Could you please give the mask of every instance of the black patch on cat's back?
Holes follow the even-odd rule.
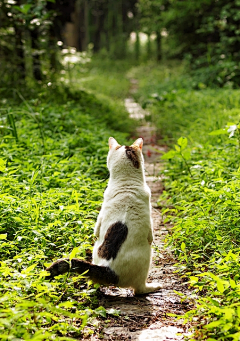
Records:
[[[124,241],[126,240],[128,232],[128,228],[127,225],[126,225],[121,222],[117,222],[115,223],[109,227],[105,235],[105,238],[101,246],[99,247],[98,252],[98,256],[107,260],[110,260],[111,258],[115,259],[120,248]]]
[[[126,146],[125,148],[127,157],[129,158],[127,159],[130,159],[134,167],[138,169],[140,165],[139,159],[137,154],[135,148],[134,148],[130,146]]]

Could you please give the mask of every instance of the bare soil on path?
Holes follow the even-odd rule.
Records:
[[[181,302],[181,296],[175,292],[181,293],[190,298],[191,293],[186,282],[179,275],[175,273],[176,269],[174,265],[176,262],[169,248],[164,248],[164,241],[170,227],[163,223],[161,213],[156,203],[163,188],[161,173],[162,165],[160,159],[160,152],[165,151],[164,147],[161,147],[156,144],[156,134],[155,127],[143,120],[146,113],[132,98],[128,98],[125,102],[126,107],[132,117],[142,120],[142,124],[137,130],[137,137],[142,137],[144,140],[144,148],[143,150],[145,161],[146,180],[151,189],[152,195],[152,215],[154,230],[153,254],[152,265],[148,279],[149,282],[158,282],[162,283],[162,289],[154,293],[138,296],[133,296],[131,289],[122,289],[114,287],[102,288],[99,295],[99,306],[103,306],[108,312],[115,310],[119,311],[119,316],[108,315],[108,320],[104,319],[97,319],[97,333],[92,334],[90,340],[155,340],[168,341],[183,340],[185,335],[189,334],[189,330],[190,326],[181,320],[177,320],[167,314],[173,314],[182,315],[187,311],[193,308],[193,300],[185,301]]]

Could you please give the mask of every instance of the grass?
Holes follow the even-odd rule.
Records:
[[[79,257],[89,260],[94,242],[93,229],[101,205],[104,189],[107,183],[108,173],[106,162],[109,136],[113,136],[124,144],[133,128],[133,123],[123,108],[105,93],[95,95],[93,90],[89,91],[86,86],[81,90],[53,84],[51,88],[35,89],[24,94],[16,90],[1,89],[0,154],[0,251],[1,255],[0,270],[0,332],[2,340],[67,340],[81,338],[85,326],[96,327],[93,322],[95,316],[106,316],[107,312],[103,307],[98,307],[96,287],[81,276],[72,277],[62,276],[51,282],[45,280],[45,268],[55,259],[65,257]]]
[[[87,326],[92,329],[97,328],[93,321],[95,316],[105,316],[110,313],[97,304],[97,289],[81,277],[60,276],[51,282],[45,281],[45,268],[52,260],[68,256],[89,259],[94,241],[93,229],[100,207],[108,176],[106,167],[107,143],[108,137],[112,135],[125,144],[136,123],[129,119],[121,100],[128,95],[129,83],[125,78],[136,78],[139,83],[139,90],[134,96],[151,114],[149,118],[156,124],[160,141],[167,144],[170,150],[162,157],[165,161],[164,180],[165,189],[159,200],[165,223],[173,226],[167,241],[172,247],[179,262],[179,273],[187,278],[198,296],[195,309],[187,313],[184,318],[195,322],[196,327],[193,340],[239,340],[240,330],[240,296],[239,289],[240,233],[239,200],[240,182],[240,133],[239,129],[240,111],[240,90],[220,89],[209,89],[199,80],[188,75],[186,67],[182,64],[174,61],[157,65],[151,62],[133,67],[130,62],[114,62],[97,58],[83,65],[70,67],[70,73],[64,73],[60,83],[55,83],[23,93],[13,89],[1,89],[0,154],[0,248],[1,252],[0,281],[0,329],[2,340],[41,340],[46,339],[67,340],[81,338]]]
[[[186,79],[184,74],[179,76],[179,68],[175,73],[173,68],[171,77],[160,77],[167,70],[161,65],[150,75],[147,69],[142,68],[135,69],[135,77],[141,79],[139,92],[136,96],[146,105],[158,129],[159,136],[169,144],[169,151],[162,157],[165,161],[165,190],[159,200],[165,223],[174,226],[167,240],[174,250],[179,262],[179,271],[183,276],[188,277],[190,284],[199,297],[196,302],[196,308],[185,315],[186,320],[194,320],[196,327],[192,340],[239,340],[240,330],[240,298],[239,287],[240,235],[239,230],[240,224],[239,209],[240,175],[239,171],[240,141],[239,127],[240,113],[240,90],[214,89],[208,88],[196,91],[192,85],[176,87],[177,80]],[[154,87],[155,96],[151,95]]]
[[[112,60],[105,56],[103,57],[95,55],[84,64],[71,64],[69,72],[64,73],[61,78],[62,82],[70,84],[75,89],[86,89],[92,92],[96,95],[100,94],[107,96],[122,106],[122,99],[128,96],[129,88],[129,81],[125,76],[127,72],[132,66],[133,62],[126,60]]]

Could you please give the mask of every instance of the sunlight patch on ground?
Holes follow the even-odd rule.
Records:
[[[138,341],[152,340],[156,340],[161,341],[168,339],[169,340],[183,340],[183,334],[182,336],[183,330],[183,329],[172,326],[165,326],[158,329],[151,329],[151,326],[147,329],[142,330],[139,336]],[[178,335],[178,333],[181,333],[181,335]]]

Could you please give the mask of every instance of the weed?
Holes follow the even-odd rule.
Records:
[[[0,251],[1,255],[0,272],[0,322],[1,338],[6,340],[15,339],[28,339],[41,340],[45,339],[67,340],[81,336],[81,331],[87,323],[91,323],[91,317],[107,314],[104,309],[96,308],[96,289],[81,276],[76,277],[60,276],[50,283],[44,279],[46,274],[45,268],[53,260],[71,255],[84,258],[89,257],[94,240],[93,229],[101,204],[103,193],[108,176],[106,165],[106,157],[108,150],[107,139],[112,135],[125,142],[128,134],[116,132],[118,119],[121,130],[121,124],[130,127],[132,123],[127,120],[127,115],[122,108],[117,111],[108,98],[100,99],[85,91],[65,93],[66,103],[58,94],[57,90],[52,98],[43,92],[30,100],[21,94],[13,100],[9,99],[3,106],[0,135]]]
[[[168,243],[174,250],[179,262],[179,271],[189,276],[189,283],[198,294],[195,310],[188,312],[185,316],[186,321],[194,320],[197,326],[192,340],[239,340],[240,331],[239,322],[239,312],[240,300],[239,287],[240,235],[239,231],[240,223],[239,209],[240,201],[239,126],[240,109],[239,90],[220,89],[216,90],[211,89],[193,90],[193,87],[176,86],[176,79],[180,80],[177,74],[172,80],[156,77],[158,71],[154,71],[152,75],[141,74],[140,90],[137,97],[144,93],[143,99],[151,112],[151,116],[158,128],[158,133],[168,144],[170,149],[163,157],[165,164],[164,176],[165,180],[165,190],[159,199],[164,207],[162,212],[165,223],[171,223],[173,227],[168,238]],[[150,77],[154,78],[153,82],[155,90],[153,97],[152,88],[149,84]],[[161,69],[163,73],[164,67],[160,65],[157,70]],[[167,90],[163,88],[167,83]]]

